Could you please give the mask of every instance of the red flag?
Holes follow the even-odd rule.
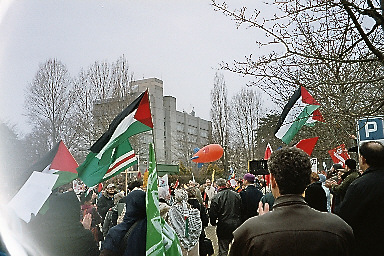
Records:
[[[350,157],[346,149],[345,148],[345,144],[341,144],[341,145],[335,148],[328,151],[334,163],[338,163],[345,167],[345,161],[348,159],[350,159]]]
[[[298,142],[295,146],[296,147],[301,149],[305,152],[306,152],[310,157],[312,153],[317,142],[319,138],[320,137],[313,137],[315,138],[304,139]]]
[[[265,151],[264,160],[268,160],[270,157],[272,153],[273,152],[271,147],[269,143],[268,143]]]
[[[103,184],[101,183],[98,184],[98,189],[97,190],[99,194],[101,192],[103,188]]]
[[[268,160],[270,157],[272,153],[273,152],[271,147],[269,143],[268,143],[265,151],[264,160]],[[267,186],[269,186],[270,182],[270,175],[268,174],[269,175],[265,175],[265,181]]]

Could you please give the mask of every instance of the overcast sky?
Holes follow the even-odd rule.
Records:
[[[66,65],[72,76],[77,76],[81,68],[86,68],[96,61],[115,62],[121,55],[125,56],[136,79],[155,77],[164,80],[164,95],[171,95],[177,98],[177,109],[189,111],[194,107],[197,116],[209,120],[210,96],[215,72],[223,73],[231,97],[249,80],[233,73],[217,70],[221,61],[241,60],[245,56],[252,53],[257,55],[258,49],[255,44],[255,39],[259,36],[256,31],[244,28],[236,29],[235,23],[221,13],[214,11],[208,0],[164,0],[160,1],[106,0],[17,0],[0,0],[0,84],[1,88],[0,101],[0,119],[17,125],[18,130],[26,133],[28,129],[23,107],[26,86],[31,82],[40,64],[51,58],[56,58]],[[245,1],[233,1],[238,5]]]

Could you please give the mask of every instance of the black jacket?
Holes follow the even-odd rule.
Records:
[[[354,239],[351,227],[335,214],[319,212],[309,207],[300,195],[284,195],[277,198],[272,211],[260,216],[254,217],[249,219],[240,226],[234,233],[234,241],[231,247],[229,255],[233,256],[252,255],[257,255],[261,256],[265,255],[284,256],[288,255],[303,256],[346,255],[351,255],[353,252],[353,245]]]
[[[102,245],[102,253],[99,255],[119,255],[120,248],[125,247],[123,256],[138,256],[145,255],[146,251],[146,233],[147,222],[146,215],[145,192],[138,190],[129,193],[126,199],[126,213],[123,222],[111,228],[108,233]],[[132,225],[137,222],[137,224],[130,233],[130,235],[125,243],[123,239],[125,235]],[[112,252],[116,254],[111,254]]]
[[[216,232],[219,239],[229,239],[233,238],[232,233],[242,223],[241,218],[241,198],[239,194],[235,192],[228,188],[224,188],[217,193],[212,199],[209,213],[210,221],[212,225],[216,225],[217,221],[217,227]]]
[[[356,247],[357,255],[384,255],[384,201],[384,169],[368,168],[362,175],[353,182],[351,184],[348,188],[340,209],[340,216],[353,228],[356,240]]]
[[[98,199],[97,206],[98,211],[100,215],[102,218],[102,222],[104,222],[105,217],[109,209],[113,207],[114,205],[113,195],[111,198],[105,191],[102,196]]]
[[[193,207],[191,208],[198,209],[200,212],[200,216],[202,221],[202,225],[203,229],[208,226],[208,223],[209,221],[207,213],[205,207],[201,204],[200,203],[197,198],[189,198],[187,202]]]
[[[319,211],[326,212],[327,212],[327,200],[325,191],[322,186],[322,182],[314,182],[308,186],[305,192],[305,200],[309,206]]]
[[[246,187],[246,189],[241,191],[240,194],[242,201],[242,221],[244,221],[251,217],[259,215],[257,213],[258,207],[260,200],[263,196],[262,192],[253,185],[250,185]]]

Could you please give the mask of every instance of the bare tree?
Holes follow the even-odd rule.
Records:
[[[384,70],[383,65],[384,35],[382,27],[384,19],[378,1],[363,0],[354,2],[345,0],[341,1],[326,0],[322,1],[303,0],[285,1],[266,1],[269,9],[273,9],[272,15],[256,10],[250,11],[245,7],[231,10],[226,3],[222,3],[212,0],[212,4],[216,10],[220,11],[229,16],[240,26],[244,25],[264,32],[266,36],[257,38],[257,42],[263,54],[258,56],[250,55],[243,60],[231,63],[223,62],[221,68],[252,77],[249,85],[257,86],[270,95],[276,104],[283,107],[287,100],[298,86],[305,86],[322,105],[321,109],[326,121],[326,131],[336,127],[342,127],[344,131],[344,139],[354,130],[355,120],[362,116],[380,114],[384,113]]]
[[[262,105],[262,100],[260,94],[256,91],[251,88],[243,88],[240,92],[233,96],[231,103],[231,117],[230,121],[231,125],[231,130],[233,131],[232,144],[234,143],[239,144],[235,146],[242,149],[243,149],[246,159],[251,160],[255,158],[255,150],[257,147],[256,142],[257,130],[259,125],[259,121],[262,116],[263,112]]]
[[[220,74],[216,74],[214,78],[214,85],[211,91],[211,111],[210,111],[212,126],[212,134],[213,142],[219,144],[224,147],[224,151],[222,161],[224,172],[228,172],[229,162],[229,156],[228,152],[229,142],[229,109],[227,95],[227,88],[224,80],[224,76]]]
[[[131,90],[129,83],[132,79],[133,74],[130,72],[128,62],[126,58],[123,56],[112,63],[102,62],[96,62],[86,69],[82,69],[78,76],[74,82],[74,90],[79,97],[76,105],[77,119],[77,136],[79,137],[78,154],[80,158],[84,158],[89,148],[94,142],[99,137],[107,130],[109,125],[115,116],[128,106],[132,99]],[[137,140],[131,139],[135,142]]]
[[[43,139],[47,141],[49,149],[62,138],[66,134],[70,132],[71,128],[69,124],[73,108],[76,102],[76,95],[72,89],[72,80],[66,67],[59,61],[55,59],[50,59],[39,67],[34,79],[28,88],[26,96],[26,100],[25,104],[30,123],[34,126],[34,131],[49,136]]]

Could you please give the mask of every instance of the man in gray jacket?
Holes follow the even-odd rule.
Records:
[[[259,216],[251,218],[242,224],[238,229],[233,232],[234,240],[230,251],[230,255],[306,255],[314,256],[319,255],[351,255],[354,240],[352,228],[336,215],[325,212],[320,212],[309,207],[304,200],[302,195],[306,187],[310,183],[311,165],[309,157],[304,151],[294,147],[287,147],[274,152],[268,161],[268,167],[271,174],[271,180],[272,192],[276,200],[273,207],[273,211],[264,213],[268,209],[262,209],[262,203],[259,209]]]

